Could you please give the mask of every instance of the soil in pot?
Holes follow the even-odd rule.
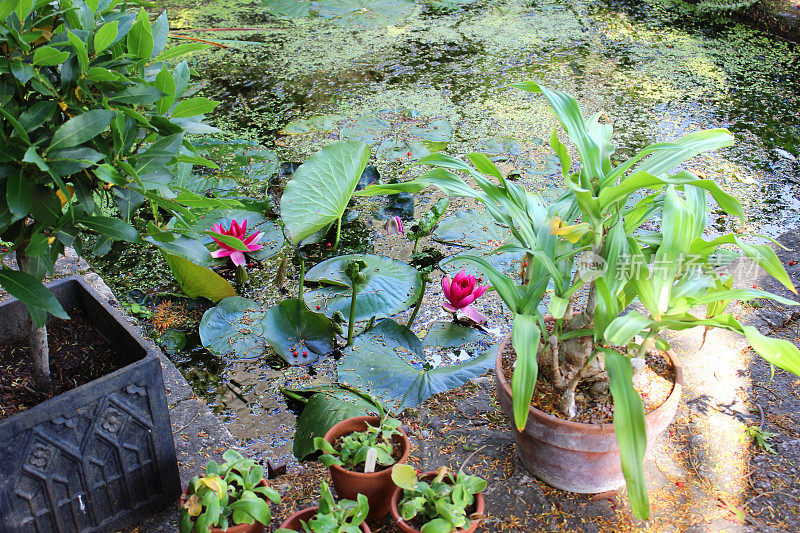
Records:
[[[78,308],[69,310],[71,320],[52,319],[47,323],[52,386],[50,391],[37,391],[34,381],[27,339],[15,343],[0,345],[0,420],[21,412],[60,394],[104,376],[133,362],[115,351],[112,347],[94,328],[83,310]]]
[[[634,380],[634,387],[642,398],[645,414],[652,412],[664,403],[672,392],[675,382],[675,368],[665,353],[655,349],[654,353],[648,352],[645,358],[645,365]],[[576,391],[576,416],[570,421],[591,424],[613,424],[613,399],[609,393],[604,400],[595,399],[586,385],[580,384]],[[535,408],[545,413],[558,418],[565,418],[560,410],[561,393],[545,379],[538,379],[531,404]],[[509,341],[503,353],[503,372],[508,383],[511,383],[516,354]]]

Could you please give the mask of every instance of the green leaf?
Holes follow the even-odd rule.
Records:
[[[75,51],[82,73],[88,69],[88,53],[86,45],[81,38],[68,29],[67,32],[68,40],[70,44]]]
[[[45,45],[35,49],[33,60],[33,64],[39,66],[52,66],[61,64],[69,57],[69,53],[58,50],[50,46]]]
[[[126,42],[128,51],[134,58],[147,60],[151,57],[154,47],[154,42],[150,23],[146,12],[142,8],[138,16],[136,21],[128,33]]]
[[[180,118],[191,117],[208,113],[212,111],[219,103],[204,97],[194,97],[189,99],[179,102],[175,107],[172,113],[172,118]]]
[[[89,229],[97,232],[102,235],[105,235],[115,240],[122,240],[130,242],[139,242],[139,235],[135,228],[121,220],[113,217],[97,216],[81,218],[79,222]]]
[[[311,396],[296,421],[296,431],[293,443],[293,453],[300,461],[315,451],[317,439],[330,446],[322,437],[334,425],[343,420],[357,416],[376,415],[380,414],[380,408],[364,394],[337,387],[322,387],[320,391]],[[323,448],[323,452],[329,451]]]
[[[414,491],[416,487],[417,477],[416,469],[412,466],[407,464],[395,464],[392,468],[391,478],[395,485],[405,490]]]
[[[167,253],[162,250],[165,259],[182,290],[188,297],[204,297],[216,302],[228,297],[235,296],[236,292],[233,286],[226,280],[208,268],[193,263],[181,257]]]
[[[239,510],[243,511],[262,524],[269,524],[271,517],[269,506],[266,501],[258,497],[250,491],[245,491],[239,500],[229,503],[228,507],[234,511]]]
[[[341,219],[370,156],[369,148],[366,144],[355,141],[344,141],[334,143],[313,154],[295,172],[286,187],[280,201],[281,215],[291,242],[296,245],[309,236]]]
[[[145,105],[154,103],[164,96],[163,92],[155,86],[145,85],[133,85],[109,99],[113,102],[134,105]]]
[[[59,127],[55,132],[48,148],[48,152],[54,150],[74,147],[94,138],[108,128],[116,113],[112,111],[100,109],[96,109],[81,114],[69,120]]]
[[[333,349],[334,330],[330,320],[322,314],[309,311],[303,302],[297,299],[287,299],[267,310],[263,318],[261,328],[265,339],[279,355],[292,365],[305,365],[315,363],[320,357],[329,354]]]
[[[281,249],[284,243],[284,235],[281,228],[258,212],[245,209],[215,209],[205,214],[191,229],[204,235],[202,242],[209,245],[213,242],[206,232],[212,229],[213,224],[218,223],[229,229],[234,219],[240,224],[247,220],[247,236],[257,232],[265,233],[258,242],[264,247],[248,254],[252,259],[262,261],[277,254]]]
[[[0,285],[12,296],[23,302],[30,311],[36,327],[41,327],[45,325],[47,313],[62,319],[70,319],[60,304],[49,290],[35,277],[27,273],[7,268],[3,266],[0,270]]]
[[[447,391],[462,385],[473,378],[485,374],[493,364],[494,353],[491,348],[485,352],[464,363],[430,370],[421,369],[419,363],[411,364],[408,359],[418,361],[423,360],[422,343],[412,331],[390,319],[385,319],[374,328],[356,337],[352,345],[344,349],[345,356],[339,360],[337,374],[340,382],[346,383],[378,398],[386,405],[391,405],[396,412],[418,405],[434,394]]]
[[[113,44],[117,37],[119,29],[119,24],[117,20],[115,20],[104,24],[98,29],[94,37],[94,53],[97,57],[100,53]]]
[[[350,261],[364,261],[367,267],[360,272],[364,277],[363,282],[358,284],[355,311],[355,321],[362,321],[372,317],[383,318],[405,310],[418,300],[421,289],[421,278],[418,271],[404,262],[386,257],[368,254],[360,254],[334,257],[318,264],[307,272],[305,278],[306,282],[321,283],[323,287],[304,291],[303,298],[310,309],[316,309],[319,305],[319,311],[330,318],[337,311],[349,318],[352,291],[350,278],[345,274],[345,268]]]
[[[614,402],[614,427],[620,449],[620,458],[623,474],[626,480],[630,504],[633,514],[638,518],[646,521],[649,517],[649,502],[642,464],[647,444],[647,438],[642,401],[632,384],[632,368],[630,359],[612,350],[605,350],[605,363],[610,381],[610,388]]]
[[[773,249],[768,245],[753,245],[749,244],[741,238],[736,235],[735,240],[736,243],[748,257],[755,261],[757,265],[775,278],[795,294],[799,294]]]
[[[559,159],[561,168],[562,176],[566,177],[571,167],[571,160],[567,148],[559,139],[557,133],[557,128],[554,128],[550,141],[550,146],[556,154]]]
[[[172,105],[175,99],[176,84],[172,75],[165,65],[160,72],[156,75],[154,86],[164,93],[163,97],[156,101],[156,106],[157,112],[161,115],[165,115]]]
[[[210,45],[194,42],[196,43],[186,43],[171,47],[160,53],[153,61],[156,62],[167,61],[183,55],[190,52],[208,49]]]
[[[530,315],[516,314],[512,326],[512,344],[517,356],[512,377],[514,424],[519,431],[523,431],[526,424],[534,389],[538,375],[538,366],[537,359],[541,333],[536,316]]]
[[[628,314],[616,317],[606,328],[603,334],[606,341],[610,344],[618,346],[626,346],[631,340],[635,336],[640,334],[654,322],[652,320],[643,316],[638,311],[630,311]]]
[[[33,193],[29,180],[24,176],[22,170],[11,174],[7,177],[6,184],[6,199],[7,205],[13,216],[12,221],[20,220],[29,214],[33,200]]]
[[[743,332],[750,343],[753,350],[769,362],[774,365],[800,377],[800,350],[792,343],[787,340],[767,337],[761,334],[754,328],[750,326],[742,326]]]

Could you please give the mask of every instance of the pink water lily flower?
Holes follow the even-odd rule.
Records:
[[[484,286],[478,285],[475,276],[467,275],[464,268],[451,279],[445,275],[442,279],[442,288],[447,302],[443,304],[443,308],[449,312],[460,313],[479,324],[485,324],[489,319],[470,305],[488,290],[488,286]]]
[[[212,231],[221,235],[225,235],[234,237],[240,240],[247,249],[249,253],[263,248],[264,246],[256,243],[265,235],[262,231],[246,237],[247,222],[247,218],[240,224],[234,219],[231,223],[230,229],[225,229],[221,224],[217,223],[212,225]],[[245,252],[234,248],[213,237],[211,238],[220,246],[219,250],[211,252],[212,257],[217,258],[229,256],[234,265],[239,266],[246,265]]]
[[[399,234],[404,234],[404,226],[402,220],[399,216],[393,216],[386,221],[384,228],[386,235]]]

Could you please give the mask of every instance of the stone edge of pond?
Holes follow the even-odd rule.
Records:
[[[800,1],[794,4],[761,2],[739,13],[738,17],[742,20],[751,24],[761,29],[793,42],[800,43]]]

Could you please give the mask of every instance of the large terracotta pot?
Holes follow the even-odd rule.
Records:
[[[332,465],[329,470],[339,498],[345,499],[356,500],[358,494],[363,494],[368,498],[370,508],[368,520],[372,521],[382,518],[389,512],[390,500],[395,487],[391,477],[391,467],[372,473],[366,473],[347,470],[337,465]],[[324,439],[333,445],[337,438],[359,431],[365,430],[368,422],[372,427],[380,424],[380,417],[370,416],[363,416],[348,419],[336,424],[325,434]],[[408,438],[400,429],[401,435],[395,437],[395,442],[401,446],[401,457],[396,463],[404,463],[407,459],[409,453],[410,445]]]
[[[392,496],[390,511],[399,529],[405,533],[421,533],[418,529],[409,524],[400,516],[399,509],[399,504],[404,490],[397,486]],[[475,494],[475,508],[474,513],[483,514],[485,510],[485,506],[484,499],[481,493]],[[482,519],[471,520],[469,529],[458,529],[455,533],[474,533],[481,524]],[[429,481],[436,477],[437,471],[423,473],[419,478],[423,481]]]
[[[318,507],[314,506],[296,512],[283,522],[280,527],[283,528],[301,531],[301,520],[307,521],[314,517],[314,516],[317,511]],[[360,526],[363,533],[371,533],[371,531],[367,524],[364,521]]]
[[[240,524],[231,526],[226,529],[214,528],[211,529],[210,533],[263,533],[264,531],[265,525],[257,521],[252,524]],[[178,509],[182,508],[188,499],[188,487],[186,487],[181,494],[178,505]],[[263,477],[257,486],[267,486],[267,482]]]
[[[625,484],[620,463],[620,455],[613,424],[588,424],[563,420],[545,413],[531,406],[526,426],[521,433],[511,423],[519,457],[526,468],[538,478],[554,487],[576,493],[598,493],[616,489]],[[675,383],[671,394],[663,404],[645,416],[648,445],[669,426],[675,416],[681,393],[683,380],[682,369],[676,362],[673,353],[667,352],[675,369]],[[510,334],[498,349],[494,375],[495,387],[502,409],[509,419],[513,421],[512,392],[503,372],[502,363],[503,354],[510,339]]]

